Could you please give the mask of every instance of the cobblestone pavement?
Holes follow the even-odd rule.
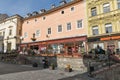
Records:
[[[13,73],[26,71],[37,70],[43,69],[39,67],[35,68],[31,66],[33,65],[22,65],[12,64],[4,63],[0,62],[0,75],[5,74]]]
[[[80,74],[80,72],[79,71],[69,72],[71,73],[67,72],[64,72],[66,71],[59,69],[55,70],[43,69],[45,70],[41,70],[29,71],[22,72],[12,73],[8,74],[0,75],[0,80],[67,80],[63,78],[65,78],[74,76],[78,74]],[[80,79],[74,78],[76,79],[71,79],[74,80],[80,80]],[[81,80],[84,80],[82,78]]]
[[[22,65],[18,65],[10,64],[0,63],[0,80],[91,80],[89,79],[85,79],[86,75],[86,73],[83,77],[81,74],[83,72],[77,71],[69,72],[65,72],[64,69],[48,70],[50,69],[43,69],[39,67],[38,68],[34,68],[31,66]]]

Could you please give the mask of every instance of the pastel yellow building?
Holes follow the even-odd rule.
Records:
[[[98,45],[100,45],[103,49],[107,49],[108,46],[111,45],[118,51],[118,50],[120,47],[120,27],[119,29],[120,25],[120,0],[87,0],[86,3],[87,7],[88,23],[88,43],[90,48],[88,49],[94,48]]]

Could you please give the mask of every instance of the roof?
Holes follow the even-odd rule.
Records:
[[[81,1],[85,1],[83,0],[76,0],[72,1],[63,5],[58,6],[58,7],[53,8],[43,13],[32,16],[25,18],[23,19],[26,20],[38,17],[43,16],[47,14],[49,14],[56,11],[69,6],[79,2]]]

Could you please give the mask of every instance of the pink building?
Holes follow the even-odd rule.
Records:
[[[22,27],[22,36],[23,38],[21,46],[23,48],[35,49],[39,51],[41,53],[54,53],[59,54],[57,53],[73,54],[78,53],[78,54],[86,51],[86,42],[87,28],[85,12],[86,9],[85,2],[84,0],[73,0],[73,1],[66,3],[67,2],[62,2],[60,3],[61,5],[57,7],[56,8],[53,4],[51,8],[51,9],[47,11],[43,9],[39,12],[33,12],[32,14],[28,14],[28,15],[24,20]]]

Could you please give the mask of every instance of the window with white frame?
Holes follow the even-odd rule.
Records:
[[[9,30],[9,35],[12,35],[12,29]]]
[[[112,24],[111,23],[107,23],[106,25],[105,23],[105,29],[106,33],[111,33],[112,31]]]
[[[98,27],[99,26],[93,26],[92,29],[93,35],[98,35],[99,34]]]
[[[118,9],[120,9],[120,0],[117,0]]]
[[[120,40],[118,43],[118,47],[120,50]]]
[[[100,48],[104,49],[104,43],[97,43],[93,44],[93,46],[94,50],[99,44]]]
[[[67,23],[67,30],[71,30],[71,23]]]
[[[105,3],[104,5],[103,3],[103,13],[111,12],[110,11],[110,4],[109,3]]]
[[[48,34],[51,34],[51,28],[48,28]]]
[[[27,38],[28,36],[27,32],[24,33],[24,38]]]
[[[58,32],[62,32],[62,25],[58,25]]]
[[[77,23],[77,28],[82,28],[82,23],[83,21],[82,20],[78,20]]]
[[[2,32],[0,32],[0,36],[2,36]]]
[[[35,35],[38,36],[40,36],[40,30],[36,30],[36,31]]]
[[[97,15],[97,11],[96,7],[92,7],[94,8],[91,8],[91,16],[96,16]]]

